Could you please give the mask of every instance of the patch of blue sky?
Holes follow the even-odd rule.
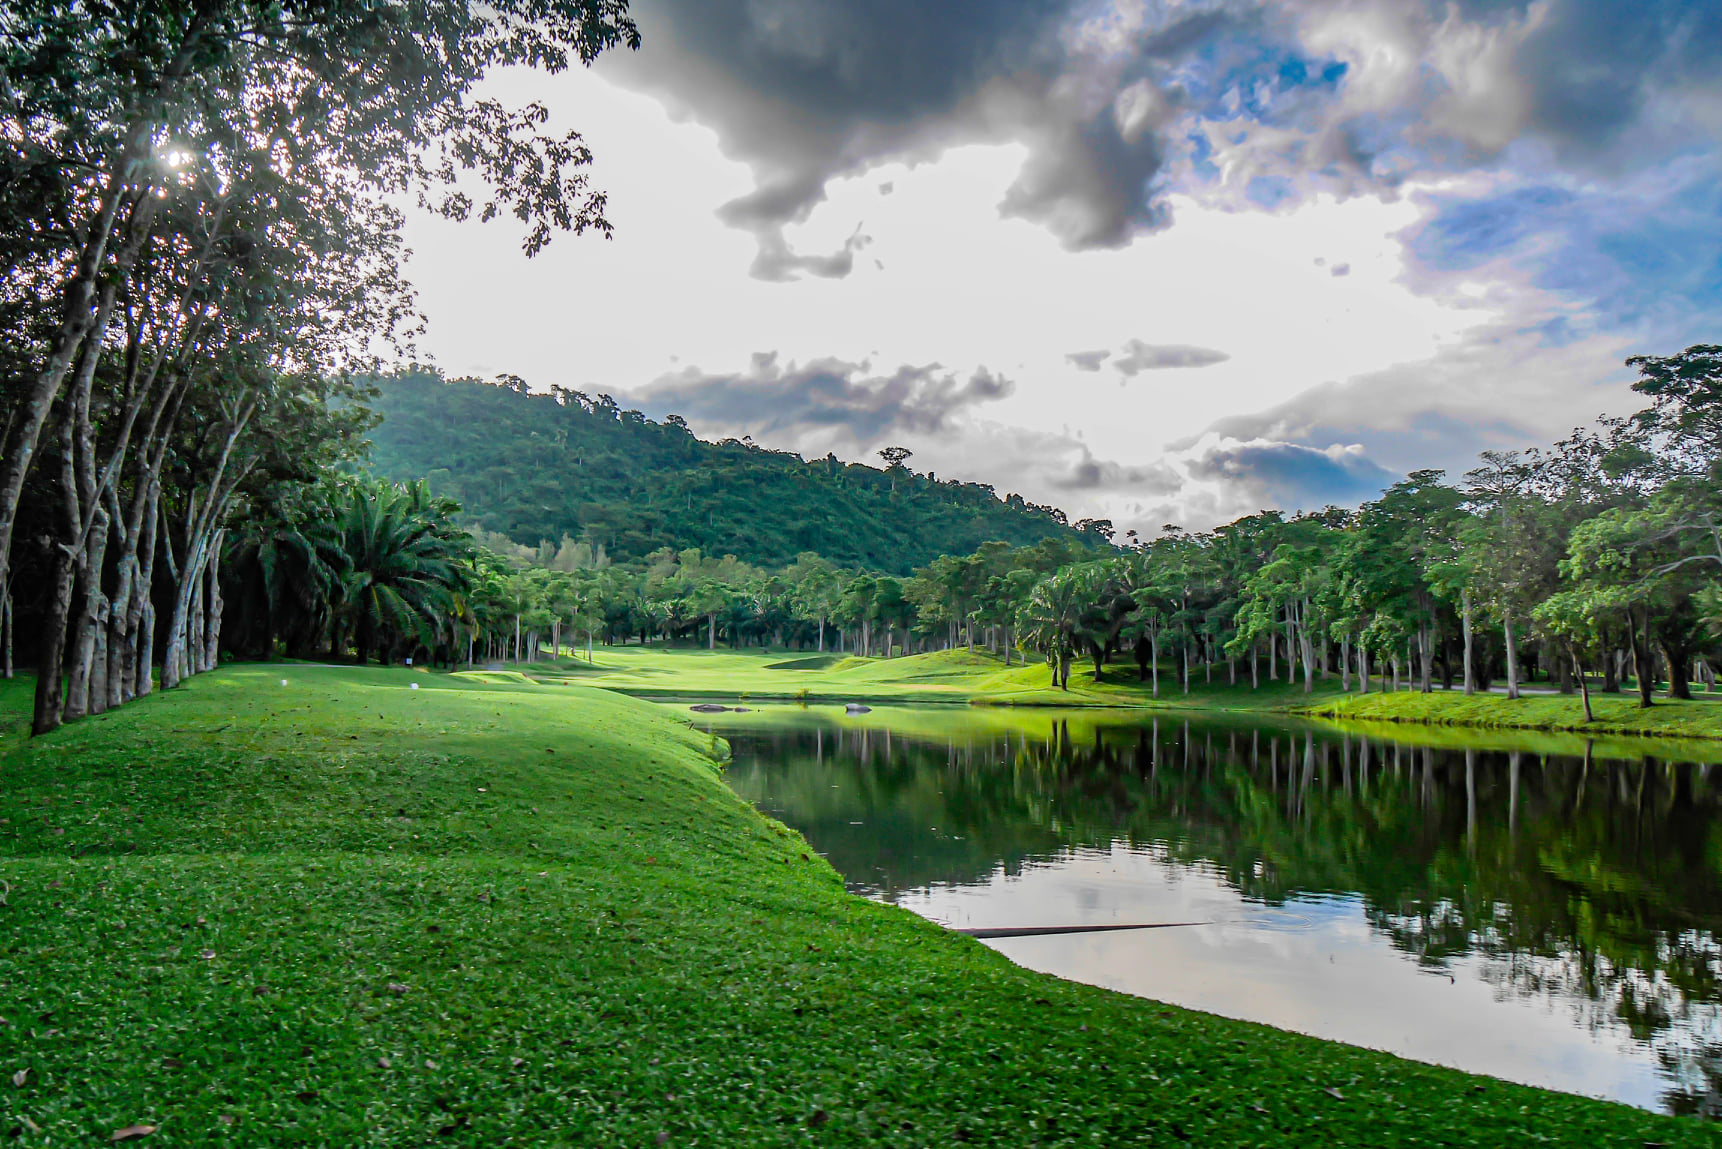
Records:
[[[1466,271],[1512,252],[1533,235],[1547,231],[1577,199],[1575,193],[1555,186],[1527,186],[1476,199],[1439,198],[1436,213],[1417,228],[1409,245],[1412,253],[1421,264],[1440,271]]]
[[[1593,325],[1608,327],[1635,326],[1649,322],[1689,329],[1722,307],[1722,188],[1711,163],[1683,170],[1649,192],[1581,191],[1536,184],[1473,200],[1450,199],[1440,203],[1434,216],[1417,228],[1408,245],[1412,258],[1430,270],[1461,273],[1505,257],[1527,273],[1532,284],[1587,309]],[[1568,328],[1550,328],[1544,338],[1565,339]]]
[[[1311,57],[1270,42],[1241,43],[1235,40],[1218,42],[1191,56],[1175,74],[1198,114],[1209,120],[1246,119],[1268,121],[1294,110],[1305,101],[1298,98],[1306,93],[1328,96],[1342,81],[1348,70],[1343,61]]]
[[[1276,209],[1295,197],[1296,191],[1291,181],[1285,177],[1276,175],[1257,175],[1250,180],[1245,193],[1247,198],[1257,206],[1270,211]]]

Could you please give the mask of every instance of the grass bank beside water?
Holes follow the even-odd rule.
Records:
[[[1482,729],[1551,731],[1591,737],[1627,735],[1645,737],[1687,739],[1722,739],[1722,697],[1676,700],[1657,697],[1654,707],[1639,708],[1636,694],[1592,694],[1593,722],[1586,722],[1581,698],[1577,695],[1529,694],[1515,700],[1496,694],[1465,696],[1461,691],[1437,691],[1427,694],[1407,691],[1333,697],[1300,710],[1310,715],[1347,721],[1455,726]]]
[[[148,1145],[1090,1145],[1714,1145],[1713,1127],[1484,1079],[1040,976],[905,912],[852,897],[798,836],[757,814],[722,785],[711,739],[648,703],[563,685],[487,684],[411,671],[252,666],[205,674],[180,689],[0,752],[0,1126],[21,1145],[106,1143],[116,1131],[145,1125]],[[17,733],[27,692],[19,684],[0,694],[9,733]]]

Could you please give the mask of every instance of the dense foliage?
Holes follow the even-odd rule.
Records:
[[[1075,534],[1060,512],[1010,495],[1001,500],[989,486],[912,473],[900,460],[882,469],[827,458],[810,460],[733,439],[714,444],[696,438],[676,415],[658,423],[603,396],[562,389],[536,394],[514,377],[490,385],[474,380],[446,380],[432,370],[418,368],[379,379],[374,405],[383,422],[372,431],[374,468],[384,476],[401,479],[427,477],[436,491],[458,499],[480,527],[526,543],[569,536],[602,546],[617,560],[638,560],[663,547],[732,555],[763,566],[780,566],[809,550],[842,565],[902,575],[942,554],[965,552],[996,538],[1018,546]],[[1105,541],[1110,524],[1085,523],[1090,539]]]
[[[534,550],[494,536],[488,590],[475,589],[473,622],[491,657],[535,658],[545,636],[559,652],[562,629],[612,642],[665,636],[826,649],[834,627],[836,648],[883,654],[980,643],[995,651],[1033,650],[1049,662],[1055,685],[1067,685],[1073,660],[1087,656],[1100,679],[1113,659],[1127,654],[1158,696],[1164,673],[1187,692],[1192,672],[1271,680],[1338,676],[1344,686],[1430,689],[1459,677],[1467,694],[1504,678],[1510,696],[1538,672],[1564,689],[1619,691],[1631,677],[1646,707],[1658,680],[1676,697],[1689,697],[1692,678],[1714,683],[1710,662],[1722,649],[1722,486],[1722,349],[1700,345],[1673,357],[1635,359],[1652,406],[1631,419],[1607,420],[1547,449],[1486,454],[1459,486],[1433,471],[1415,472],[1354,512],[1335,507],[1293,518],[1266,511],[1199,534],[1169,526],[1161,537],[1122,548],[1056,536],[1027,547],[988,541],[966,556],[942,555],[903,578],[838,565],[811,551],[774,570],[698,550],[662,548],[626,564],[572,535]]]
[[[587,185],[589,155],[576,134],[543,135],[544,108],[509,109],[477,92],[491,70],[514,65],[557,71],[639,38],[624,0],[409,0],[381,5],[305,0],[180,0],[115,5],[19,0],[0,14],[0,309],[9,338],[0,349],[0,612],[8,674],[15,629],[37,664],[36,732],[149,692],[158,659],[165,688],[213,664],[220,645],[223,536],[231,513],[354,457],[367,416],[350,376],[414,330],[412,291],[401,275],[402,197],[450,217],[511,215],[523,225],[529,255],[558,231],[607,231],[604,196]]]

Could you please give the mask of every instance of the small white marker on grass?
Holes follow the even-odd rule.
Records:
[[[288,684],[288,680],[282,679],[279,684],[285,688]]]
[[[415,691],[419,689],[419,684],[415,683],[410,684],[410,689]]]

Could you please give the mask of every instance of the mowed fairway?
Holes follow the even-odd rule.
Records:
[[[0,1128],[21,1145],[98,1145],[128,1127],[153,1127],[143,1145],[1154,1145],[1714,1145],[1712,1127],[1441,1070],[1039,976],[906,913],[853,898],[799,838],[758,815],[722,786],[710,740],[653,705],[570,685],[488,685],[420,672],[259,666],[215,671],[184,687],[3,752],[0,810]],[[0,696],[14,728],[25,698],[21,683]]]
[[[1140,680],[1137,667],[1127,656],[1114,659],[1097,685],[1089,659],[1073,662],[1067,691],[1050,685],[1050,671],[1043,658],[1014,654],[1008,669],[1000,656],[960,649],[884,659],[753,648],[737,650],[658,645],[597,647],[589,663],[581,650],[577,658],[558,662],[506,663],[501,670],[472,672],[476,681],[560,681],[599,686],[642,696],[728,699],[801,699],[816,701],[909,702],[1035,706],[1140,706],[1155,702],[1150,685]],[[1199,665],[1192,672],[1191,692],[1186,695],[1170,666],[1162,667],[1160,704],[1249,709],[1301,704],[1339,694],[1337,679],[1318,685],[1314,696],[1304,695],[1300,684],[1263,681],[1259,690],[1249,689],[1247,664],[1240,667],[1242,685],[1230,685],[1224,664],[1214,666],[1211,678]]]

